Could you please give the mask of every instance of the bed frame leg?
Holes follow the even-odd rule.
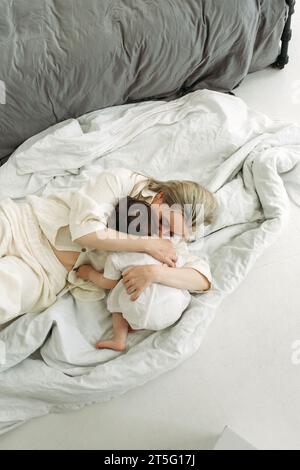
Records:
[[[277,60],[274,65],[278,68],[282,69],[288,64],[289,60],[288,50],[289,48],[289,44],[292,37],[292,31],[291,26],[292,16],[295,12],[295,8],[296,0],[286,0],[287,5],[288,3],[289,11],[288,16],[283,33],[281,39],[282,43],[281,52],[277,59]]]

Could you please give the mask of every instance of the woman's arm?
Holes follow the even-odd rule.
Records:
[[[155,258],[171,267],[175,267],[177,258],[173,244],[170,240],[151,237],[140,237],[123,233],[110,229],[106,229],[100,231],[94,232],[79,238],[73,241],[81,246],[110,252],[112,251],[119,252],[123,251],[128,252],[142,252],[147,253]]]
[[[134,185],[133,172],[123,169],[116,169],[112,171],[105,171],[91,179],[78,191],[71,194],[71,200],[66,201],[70,207],[69,224],[72,240],[81,246],[108,252],[113,251],[144,252],[149,254],[158,260],[171,266],[175,266],[176,258],[176,254],[172,243],[168,240],[154,239],[154,237],[142,237],[134,236],[118,232],[107,228],[108,215],[114,208],[121,198],[130,193]]]
[[[210,289],[210,283],[207,278],[194,268],[171,268],[166,266],[152,265],[145,265],[131,268],[123,274],[123,282],[128,294],[131,294],[131,300],[137,300],[143,290],[153,283],[157,283],[176,288],[202,292],[206,291]]]
[[[209,290],[210,284],[206,277],[198,271],[192,268],[170,268],[166,266],[153,266],[153,272],[154,282],[155,282],[172,287],[182,289],[186,289],[192,291],[204,291]]]

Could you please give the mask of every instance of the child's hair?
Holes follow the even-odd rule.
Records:
[[[150,203],[128,196],[119,201],[108,220],[108,227],[120,232],[141,236],[150,236],[155,230],[155,217],[152,217],[152,211]]]

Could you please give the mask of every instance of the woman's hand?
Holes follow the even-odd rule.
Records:
[[[128,294],[132,296],[129,298],[133,301],[137,300],[142,292],[154,282],[156,269],[156,268],[160,266],[154,265],[146,265],[140,266],[133,267],[129,269],[123,273],[123,283],[125,287]]]
[[[177,256],[175,251],[174,246],[171,240],[155,238],[148,238],[146,246],[146,252],[162,263],[166,264],[170,267],[176,267]]]
[[[91,281],[92,274],[96,271],[95,270],[91,265],[81,265],[76,271],[76,276],[81,279],[85,281]]]

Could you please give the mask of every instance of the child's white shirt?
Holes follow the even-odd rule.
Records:
[[[144,290],[136,301],[131,301],[121,280],[110,292],[107,299],[107,307],[110,312],[121,312],[132,328],[138,329],[161,330],[175,323],[180,317],[189,304],[191,296],[188,290],[175,288],[156,283],[152,284]],[[104,277],[108,279],[119,280],[124,272],[131,267],[143,265],[161,265],[163,264],[151,256],[145,253],[127,252],[114,252],[109,255],[106,261],[104,271]],[[193,268],[197,270],[207,278],[210,283],[212,278],[209,266],[207,262],[197,257],[197,267],[195,267],[195,259],[191,260],[192,255],[189,252],[185,241],[173,238],[172,239],[178,258],[176,265],[177,268],[184,267],[188,267],[191,263]]]

